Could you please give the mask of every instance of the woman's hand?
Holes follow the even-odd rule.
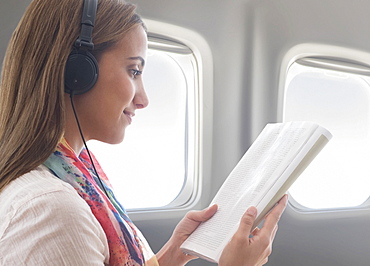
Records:
[[[180,246],[199,225],[201,223],[206,221],[210,218],[216,213],[217,209],[217,204],[210,207],[201,211],[189,211],[186,215],[179,223],[176,227],[170,239],[157,254],[159,265],[164,266],[177,266],[186,264],[189,261],[197,258],[193,256],[186,255],[180,250]]]
[[[277,224],[287,204],[287,196],[286,194],[266,217],[263,227],[260,229],[256,228],[252,233],[252,237],[249,237],[251,229],[256,217],[257,211],[255,207],[250,207],[245,213],[242,218],[238,229],[231,240],[225,248],[220,258],[219,265],[224,266],[232,266],[236,265],[241,266],[257,266],[267,263],[268,257],[272,251],[272,245],[278,226]]]
[[[269,255],[271,254],[271,246],[277,230],[277,224],[287,204],[287,196],[284,196],[269,214],[266,216],[264,226],[260,229],[256,228],[252,233],[253,237],[249,237],[251,229],[256,217],[257,211],[255,207],[249,208],[243,216],[238,229],[231,240],[225,248],[220,258],[219,265],[226,266],[253,266],[262,265],[266,263]],[[202,211],[191,211],[181,220],[175,229],[170,239],[158,253],[157,258],[160,266],[180,266],[197,257],[183,254],[180,248],[181,245],[198,226],[201,223],[206,221],[216,213],[218,205],[214,205]]]

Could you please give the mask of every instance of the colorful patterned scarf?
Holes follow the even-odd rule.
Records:
[[[89,158],[87,151],[83,149],[78,157],[64,138],[58,145],[56,150],[47,160],[44,165],[49,168],[54,175],[73,186],[80,196],[87,202],[90,207],[92,212],[101,225],[107,237],[110,254],[109,265],[124,265],[128,266],[147,265],[158,265],[155,257],[145,240],[139,231],[129,218],[125,210],[116,199],[112,190],[110,183],[95,157],[91,154],[93,158],[96,169],[109,196],[109,200],[105,194],[97,177]]]

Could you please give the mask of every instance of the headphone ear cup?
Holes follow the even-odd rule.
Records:
[[[65,92],[70,94],[73,92],[74,95],[77,95],[85,93],[91,89],[95,84],[98,78],[99,69],[98,64],[96,58],[89,52],[84,50],[72,51],[67,60],[65,71]]]

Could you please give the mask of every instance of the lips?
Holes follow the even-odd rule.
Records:
[[[132,112],[126,110],[125,109],[123,113],[125,114],[125,115],[127,119],[129,124],[133,123],[132,122],[132,117],[136,115]]]

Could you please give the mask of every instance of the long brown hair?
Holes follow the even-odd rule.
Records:
[[[84,0],[34,0],[29,6],[14,32],[11,39],[4,59],[0,89],[0,191],[11,181],[35,168],[46,160],[55,149],[63,134],[65,125],[64,108],[64,74],[65,64],[72,47],[80,32],[80,25]],[[95,47],[93,52],[99,60],[99,55],[106,49],[118,42],[131,28],[139,24],[144,26],[140,18],[135,12],[136,7],[121,0],[99,0],[98,5],[95,25],[92,36]]]

